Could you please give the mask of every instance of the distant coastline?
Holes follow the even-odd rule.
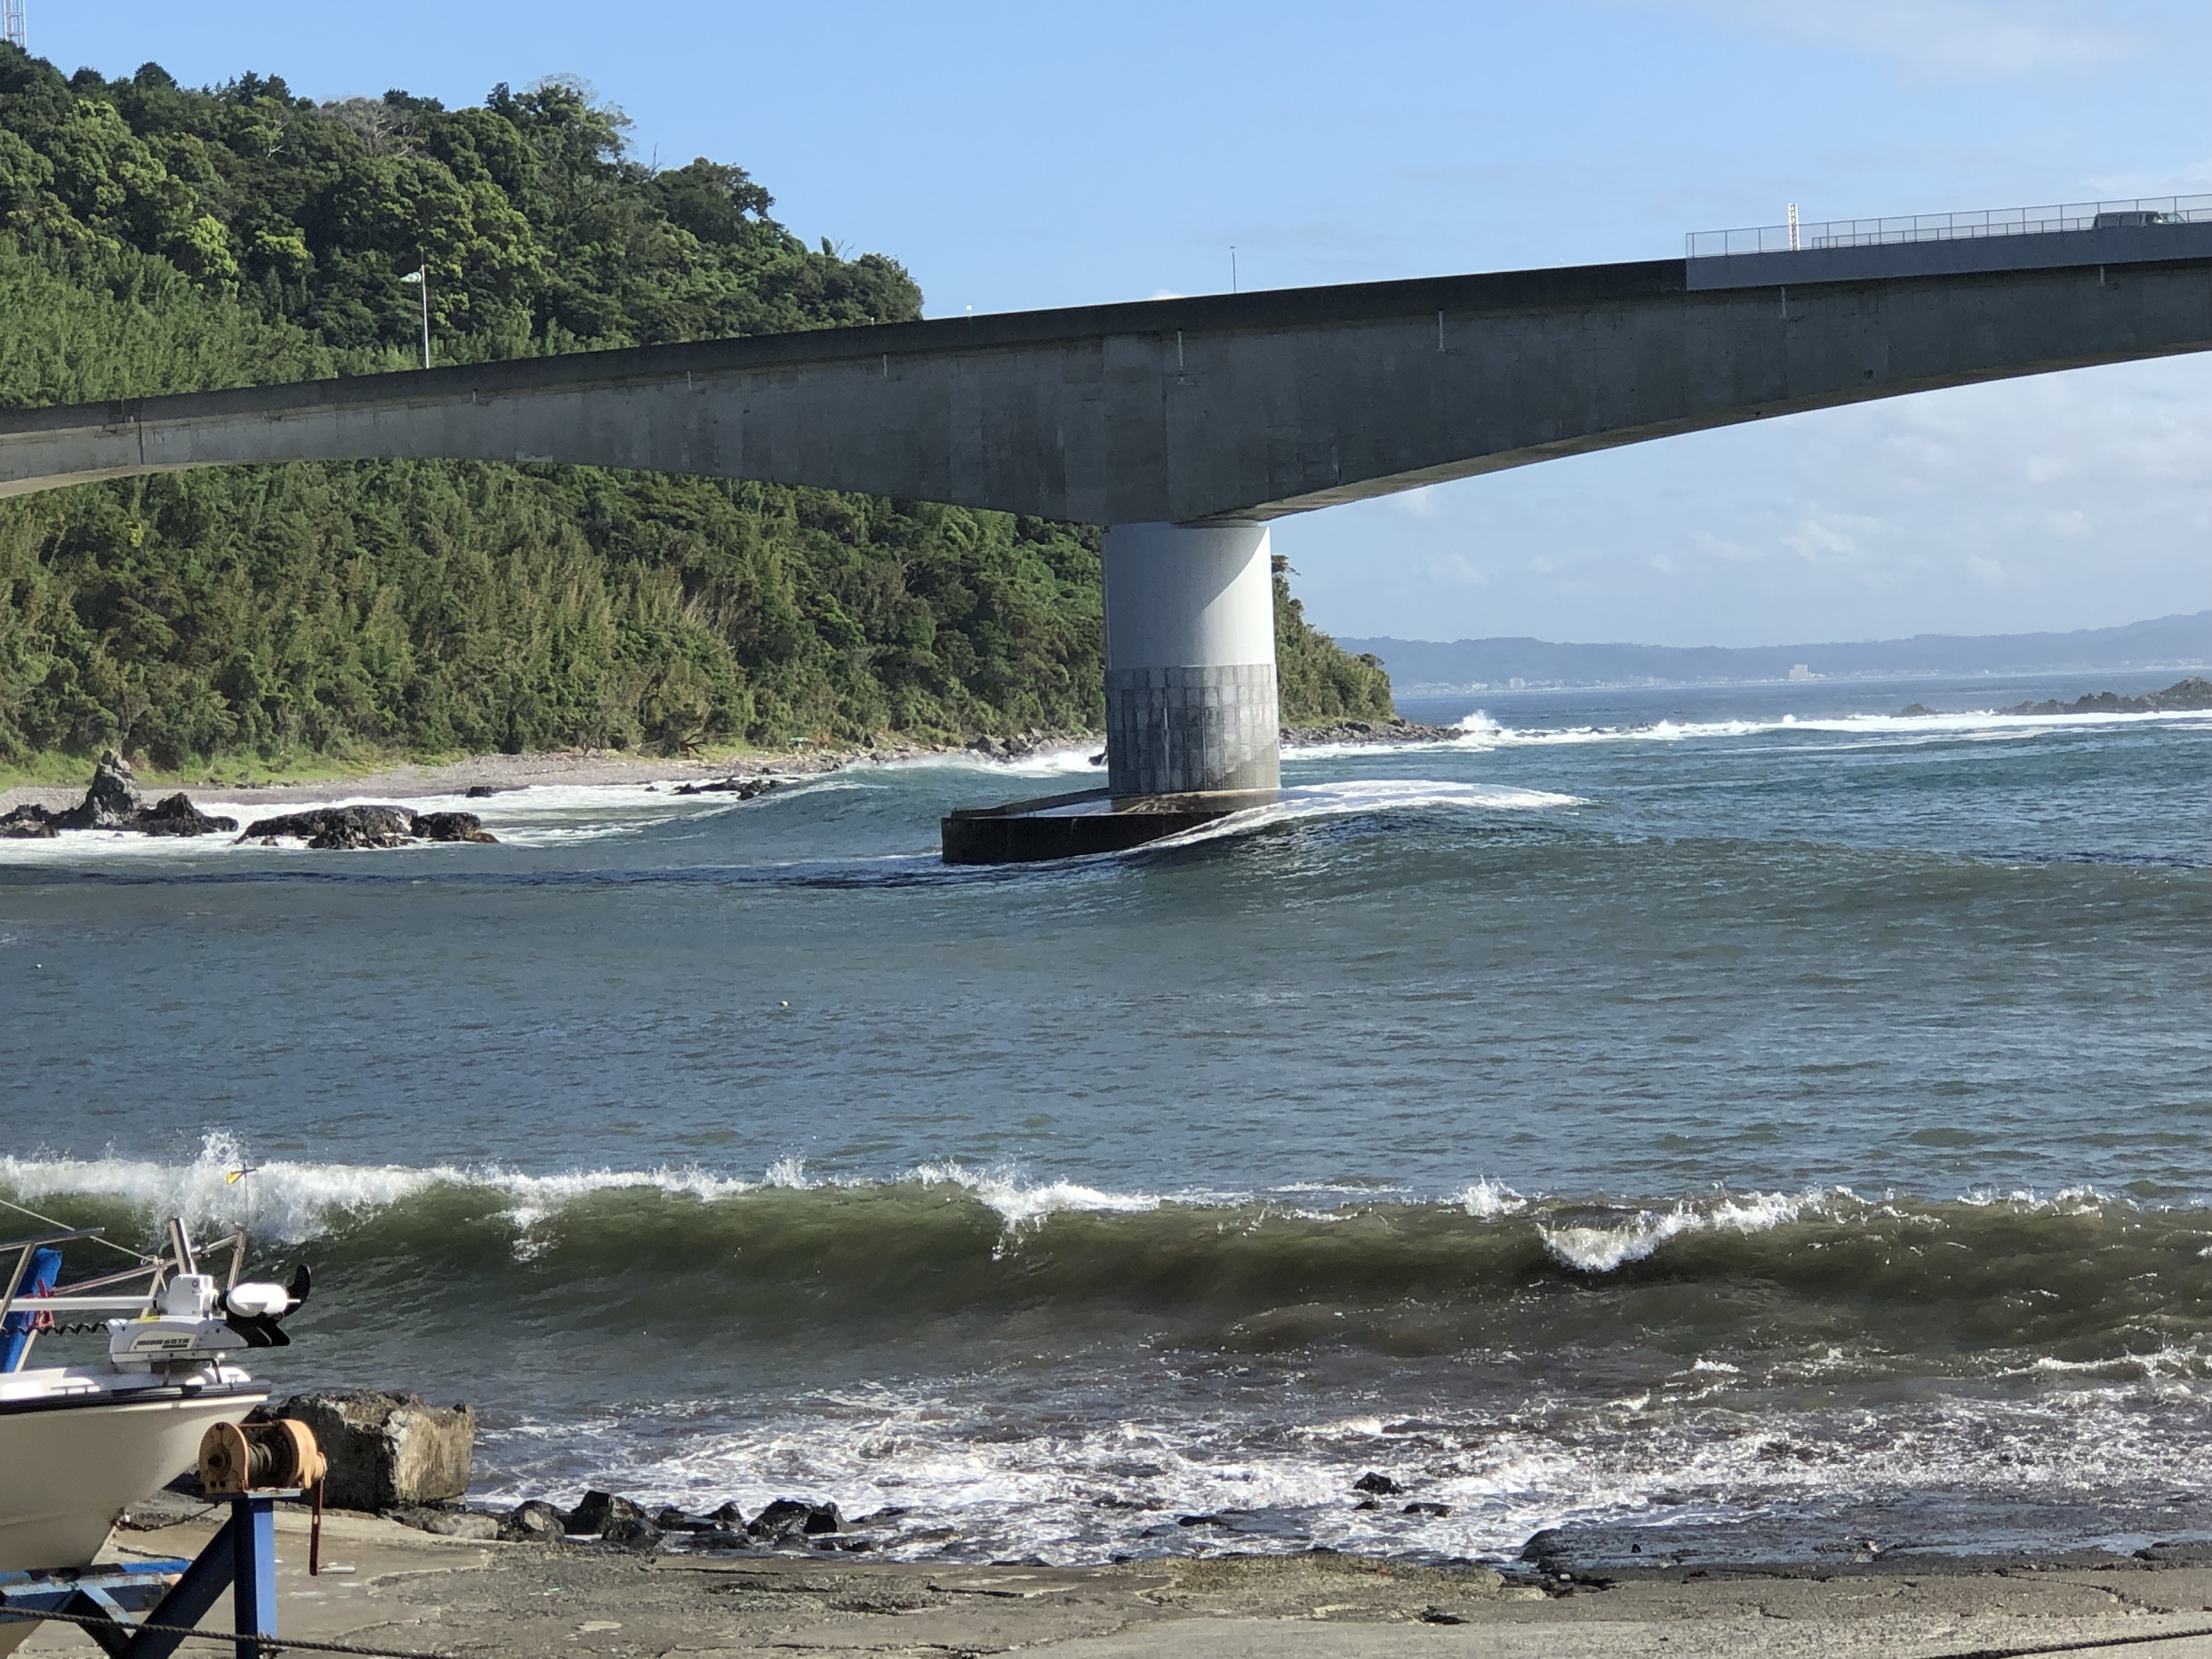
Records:
[[[1381,659],[1401,698],[1510,690],[1778,683],[1814,679],[1887,679],[2039,674],[2198,671],[2212,664],[2212,609],[2106,629],[1983,636],[1924,635],[1896,640],[1741,647],[1556,642],[1522,636],[1439,641],[1338,636],[1341,649]]]

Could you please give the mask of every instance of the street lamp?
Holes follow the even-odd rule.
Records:
[[[418,286],[421,295],[422,366],[426,370],[431,367],[431,347],[429,291],[426,258],[418,270],[404,274],[399,280],[404,283]]]

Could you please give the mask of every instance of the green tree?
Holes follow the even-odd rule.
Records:
[[[1098,533],[1086,526],[750,483],[431,461],[224,469],[98,484],[0,502],[0,764],[121,743],[167,767],[213,759],[601,746],[677,750],[702,744],[1097,728],[1103,722]],[[153,64],[114,82],[0,48],[0,407],[404,368],[414,359],[418,299],[398,277],[428,261],[439,352],[450,362],[917,318],[921,294],[896,260],[808,247],[772,217],[773,198],[741,168],[702,159],[659,173],[629,155],[624,117],[572,81],[494,89],[483,105],[458,110],[401,92],[317,105],[259,74],[191,91]],[[1300,717],[1388,702],[1387,683],[1307,630],[1289,602],[1285,706]]]

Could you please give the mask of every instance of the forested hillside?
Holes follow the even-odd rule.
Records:
[[[586,746],[653,748],[1100,726],[1102,628],[1095,529],[786,487],[572,469],[428,462],[228,469],[89,486],[0,503],[0,765],[121,742],[166,768],[232,755],[280,759]],[[454,111],[403,94],[317,105],[261,76],[192,92],[150,64],[126,81],[71,76],[0,45],[0,403],[19,405],[400,368],[417,362],[420,289],[401,278],[427,270],[439,360],[471,360],[915,318],[921,296],[896,261],[806,246],[769,216],[772,199],[739,168],[704,161],[658,172],[628,155],[621,114],[562,82]],[[1282,616],[1287,718],[1387,710],[1388,682],[1305,629],[1293,604]]]

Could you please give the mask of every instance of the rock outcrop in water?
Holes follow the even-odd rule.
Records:
[[[52,838],[63,830],[109,830],[171,836],[191,836],[236,830],[236,820],[201,813],[185,793],[178,793],[149,807],[144,806],[131,767],[120,755],[110,750],[100,757],[85,799],[76,806],[58,813],[34,804],[20,807],[0,819],[0,836],[10,838]]]
[[[477,815],[461,811],[417,813],[399,805],[374,805],[317,808],[256,820],[246,827],[241,840],[304,839],[315,850],[356,850],[394,848],[420,841],[494,843],[496,838],[484,830]]]
[[[1991,711],[2004,715],[2061,715],[2065,714],[2212,711],[2212,679],[2193,675],[2160,690],[2130,696],[2108,690],[2087,694],[2069,702],[2053,699],[2025,702]],[[1943,713],[1917,701],[1897,712],[1895,718],[1927,718]]]
[[[1435,726],[1395,718],[1384,720],[1346,719],[1323,726],[1284,727],[1280,732],[1280,742],[1287,746],[1382,744],[1454,741],[1466,734],[1455,728]]]
[[[779,787],[776,780],[763,777],[742,778],[732,776],[702,782],[688,782],[678,786],[671,793],[678,796],[691,796],[716,793],[732,793],[741,800],[750,800]]]
[[[1996,711],[2001,714],[2020,715],[2212,711],[2212,679],[2193,675],[2160,690],[2129,697],[2108,690],[2085,695],[2067,704],[2054,699],[2024,702]]]

